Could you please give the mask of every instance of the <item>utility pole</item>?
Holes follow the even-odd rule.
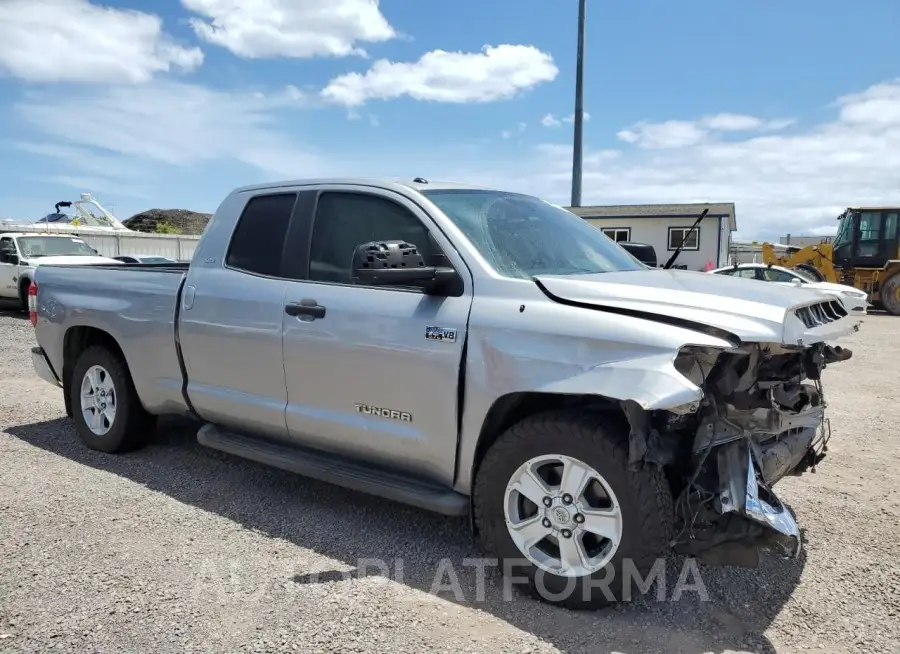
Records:
[[[583,78],[586,0],[579,0],[577,57],[576,70],[576,86],[574,120],[574,132],[572,180],[571,207],[581,207],[582,185],[582,166],[583,118]]]

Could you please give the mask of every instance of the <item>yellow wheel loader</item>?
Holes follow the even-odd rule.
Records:
[[[832,243],[809,245],[780,256],[769,242],[762,245],[764,263],[804,270],[822,281],[847,284],[867,293],[871,304],[894,315],[900,315],[900,242],[898,238],[898,220],[900,216],[900,207],[860,207],[849,208],[840,215],[837,233]]]

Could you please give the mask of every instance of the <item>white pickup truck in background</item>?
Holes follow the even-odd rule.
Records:
[[[8,300],[18,300],[23,311],[28,309],[27,293],[29,285],[34,278],[34,271],[39,265],[54,264],[117,264],[116,260],[101,256],[80,237],[67,235],[15,233],[1,233],[0,238],[0,298]]]
[[[808,470],[822,460],[828,436],[821,372],[851,355],[828,342],[857,330],[858,322],[837,299],[807,290],[696,272],[647,267],[581,218],[532,196],[423,180],[333,179],[274,183],[237,189],[227,196],[206,228],[191,264],[41,265],[28,292],[37,342],[31,356],[38,376],[62,389],[68,414],[88,447],[111,453],[142,445],[160,414],[189,415],[201,422],[198,442],[221,451],[445,514],[468,515],[485,548],[541,598],[575,608],[600,604],[634,590],[624,584],[604,587],[600,579],[622,579],[630,567],[643,577],[672,548],[712,562],[752,566],[761,547],[774,545],[796,555],[802,539],[796,518],[771,490],[781,478]]]

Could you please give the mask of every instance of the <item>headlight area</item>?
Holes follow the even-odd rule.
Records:
[[[841,291],[841,295],[861,299],[866,299],[869,297],[866,293],[859,291]]]
[[[666,410],[644,411],[631,403],[623,403],[631,428],[632,465],[658,465],[664,467],[675,502],[677,525],[673,545],[678,552],[697,557],[709,564],[756,565],[760,547],[775,546],[794,555],[800,550],[800,531],[793,517],[771,490],[784,476],[800,474],[818,464],[824,457],[830,432],[825,415],[825,403],[820,374],[827,364],[849,359],[851,352],[821,344],[808,347],[785,347],[779,344],[752,344],[726,349],[686,345],[675,355],[673,364],[677,371],[704,392],[696,407],[676,407]]]

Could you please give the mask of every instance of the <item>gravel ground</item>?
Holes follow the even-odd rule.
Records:
[[[567,612],[514,594],[507,600],[496,574],[482,584],[465,559],[479,555],[463,523],[287,474],[199,447],[190,424],[165,421],[154,446],[125,456],[102,455],[82,447],[64,416],[61,394],[33,376],[28,350],[35,340],[28,321],[7,311],[0,314],[0,652],[22,652],[582,652],[896,652],[900,638],[900,513],[897,426],[900,416],[896,385],[900,363],[899,319],[870,315],[860,333],[846,341],[855,358],[825,373],[834,436],[829,456],[816,473],[782,481],[779,494],[794,507],[808,540],[804,556],[794,562],[767,555],[756,570],[700,568],[703,593],[688,589],[674,602],[672,588],[683,561],[670,561],[667,601],[645,598],[596,613]],[[448,563],[458,575],[460,595],[435,589]],[[389,566],[386,575],[364,559],[381,559]]]

